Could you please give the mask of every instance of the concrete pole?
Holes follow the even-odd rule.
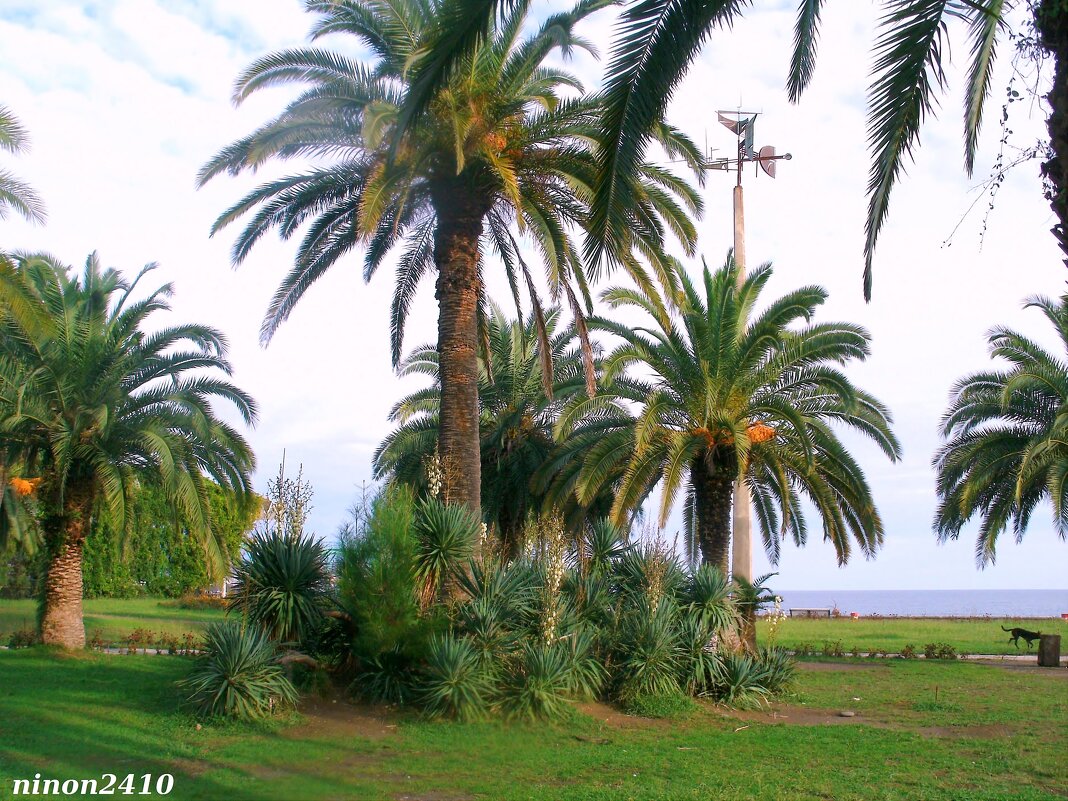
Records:
[[[733,496],[733,524],[732,573],[734,577],[752,581],[751,497],[748,487],[744,481],[736,481]],[[740,289],[745,279],[745,237],[743,191],[741,183],[742,154],[739,146],[738,181],[733,191],[734,209],[734,255],[737,268],[737,285]]]

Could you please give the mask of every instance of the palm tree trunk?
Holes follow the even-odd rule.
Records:
[[[1040,43],[1053,59],[1054,73],[1052,88],[1047,97],[1051,112],[1047,122],[1052,153],[1051,158],[1042,165],[1042,174],[1049,181],[1050,187],[1048,198],[1058,221],[1052,230],[1065,257],[1065,265],[1068,266],[1068,5],[1062,0],[1043,0],[1036,9],[1035,18]]]
[[[705,464],[703,459],[699,458],[691,465],[691,480],[693,484],[695,502],[694,517],[697,529],[697,537],[704,563],[717,567],[726,577],[729,573],[729,552],[732,505],[733,482],[731,476],[710,470]]]
[[[439,432],[439,452],[442,465],[444,498],[446,502],[464,504],[481,519],[480,487],[481,477],[479,426],[477,313],[480,290],[478,263],[484,212],[477,200],[461,189],[453,186],[440,191],[434,202],[438,218],[435,239],[435,260],[438,271],[436,295],[439,304],[438,335],[441,393]]]
[[[64,505],[62,515],[57,519],[48,544],[52,551],[45,582],[44,612],[41,624],[42,642],[47,645],[56,645],[70,649],[84,648],[86,642],[82,604],[83,586],[82,563],[84,541],[89,532],[90,492],[83,490],[71,492]]]

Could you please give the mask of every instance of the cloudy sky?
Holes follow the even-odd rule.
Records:
[[[387,411],[397,397],[417,385],[395,378],[388,359],[389,270],[363,285],[358,255],[339,265],[309,293],[266,350],[258,346],[258,326],[273,289],[291,263],[293,245],[265,239],[237,272],[228,268],[232,231],[209,239],[211,220],[258,180],[294,169],[275,165],[254,177],[216,180],[197,192],[195,172],[215,151],[280,110],[292,91],[267,90],[235,110],[228,100],[233,79],[250,61],[272,50],[302,45],[311,21],[299,0],[47,0],[0,0],[0,102],[15,111],[32,135],[32,151],[17,159],[4,154],[0,165],[32,184],[48,203],[48,225],[34,227],[13,219],[2,223],[4,249],[45,250],[74,265],[97,249],[106,265],[129,271],[159,261],[158,279],[176,283],[175,318],[211,322],[229,336],[237,382],[259,399],[260,423],[250,435],[259,457],[261,489],[286,449],[288,464],[302,463],[316,490],[314,527],[330,535],[370,474],[371,453],[388,429]],[[794,154],[775,181],[747,174],[748,263],[774,262],[769,297],[815,281],[831,292],[822,317],[862,323],[874,335],[874,356],[852,370],[857,381],[891,406],[905,460],[890,466],[872,445],[856,444],[887,525],[886,546],[875,562],[855,561],[841,570],[815,527],[805,550],[786,547],[774,586],[789,589],[1068,587],[1068,545],[1055,538],[1046,515],[1037,516],[1022,545],[1005,536],[996,566],[975,570],[972,528],[957,542],[938,546],[930,528],[935,502],[930,461],[949,387],[960,375],[988,366],[984,333],[994,324],[1011,324],[1052,345],[1039,314],[1021,309],[1027,295],[1063,293],[1065,276],[1049,231],[1054,219],[1041,196],[1036,161],[1018,168],[1004,182],[980,248],[985,199],[963,220],[998,152],[1000,109],[1011,65],[1002,57],[974,180],[962,175],[960,62],[950,67],[951,90],[937,119],[927,123],[916,163],[893,195],[891,215],[877,255],[873,301],[863,303],[860,278],[866,172],[864,90],[877,4],[859,2],[828,4],[815,81],[799,106],[788,105],[783,88],[795,2],[760,2],[732,32],[713,35],[672,103],[670,120],[725,156],[733,140],[716,122],[715,110],[742,107],[760,112],[756,141]],[[713,172],[707,183],[699,250],[714,266],[731,245],[730,178]],[[405,341],[413,345],[433,338],[436,309],[429,284],[420,298]],[[1027,102],[1013,106],[1013,143],[1028,146],[1041,134],[1042,111]],[[609,11],[589,20],[583,32],[607,53],[614,16]],[[602,63],[585,55],[570,66],[594,89],[601,79]],[[952,52],[964,62],[968,47],[956,29]],[[544,16],[560,4],[538,1],[534,15]]]

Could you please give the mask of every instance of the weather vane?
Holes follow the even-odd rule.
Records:
[[[744,163],[756,163],[770,178],[775,178],[777,160],[791,160],[792,154],[777,155],[774,146],[765,146],[755,150],[755,122],[759,112],[738,111],[717,111],[719,122],[737,137],[737,149],[735,158],[720,158],[712,160],[706,165],[706,169],[727,171],[736,169],[737,180],[733,191],[734,231],[734,253],[737,287],[741,287],[745,280],[745,235],[742,178]],[[751,498],[745,481],[736,481],[733,497],[732,575],[752,582],[752,570]]]

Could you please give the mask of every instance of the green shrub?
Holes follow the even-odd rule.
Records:
[[[738,613],[734,601],[731,597],[731,582],[713,565],[700,565],[685,582],[683,600],[693,614],[697,615],[703,625],[714,633],[736,626],[738,622]]]
[[[755,658],[763,671],[762,685],[772,694],[781,694],[790,688],[795,682],[797,671],[797,662],[785,649],[773,647],[760,648]]]
[[[219,595],[213,595],[203,592],[196,592],[183,594],[177,601],[167,601],[163,605],[174,604],[178,608],[192,610],[227,610],[230,605],[230,600]]]
[[[771,693],[767,685],[768,677],[766,668],[756,659],[744,652],[718,652],[713,668],[709,692],[712,697],[725,704],[740,708],[750,708],[758,706],[766,702]]]
[[[9,637],[7,643],[8,647],[12,649],[27,648],[35,645],[40,642],[40,638],[36,629],[28,628],[20,628],[12,632]]]
[[[653,609],[641,602],[622,620],[615,656],[617,668],[617,696],[625,702],[639,695],[668,695],[680,692],[678,677],[682,667],[682,655],[676,618],[677,608],[669,599],[663,598]]]
[[[480,533],[480,522],[465,506],[445,504],[435,499],[425,499],[417,505],[413,525],[417,543],[415,576],[419,584],[420,601],[424,607],[440,596],[459,567],[471,557],[475,541]]]
[[[262,718],[294,704],[298,695],[278,662],[276,648],[264,631],[254,626],[244,626],[231,620],[209,624],[205,636],[205,654],[199,659],[190,675],[178,684],[188,692],[188,700],[205,716],[223,715],[246,720]]]
[[[424,710],[431,716],[468,720],[482,718],[490,711],[493,691],[492,670],[480,657],[470,641],[447,634],[431,640],[420,696]]]
[[[622,708],[628,713],[642,717],[681,720],[691,717],[699,708],[692,698],[680,692],[663,695],[637,695],[628,700]]]
[[[823,656],[830,657],[844,657],[844,649],[841,640],[837,640],[835,641],[825,641],[823,645],[822,652]]]
[[[563,719],[569,712],[569,696],[572,685],[572,678],[567,653],[558,645],[546,646],[538,644],[525,643],[511,670],[506,675],[501,693],[502,706],[510,717],[532,720],[541,719]]]
[[[935,659],[954,660],[958,658],[955,647],[947,643],[929,643],[924,645],[923,651],[926,659]]]
[[[350,685],[350,692],[370,702],[381,703],[403,704],[409,702],[415,695],[416,678],[415,674],[416,660],[398,645],[385,651],[369,656],[363,660],[361,670]]]
[[[292,534],[276,529],[255,534],[247,543],[241,560],[235,569],[235,591],[230,603],[231,610],[241,613],[250,621],[264,628],[271,637],[283,642],[300,642],[322,623],[324,608],[330,592],[327,551],[321,542],[306,534]]]

